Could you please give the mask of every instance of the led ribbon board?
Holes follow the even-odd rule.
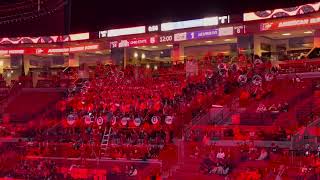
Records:
[[[183,21],[174,22],[162,23],[161,26],[161,31],[169,31],[183,29],[199,27],[212,26],[229,23],[230,20],[229,16],[224,16],[220,17],[216,16],[217,17],[211,17],[199,19]]]
[[[0,38],[0,44],[2,45],[21,44],[47,44],[51,43],[70,42],[84,40],[89,40],[90,36],[90,34],[88,33],[78,33],[80,34],[75,34],[56,36],[49,36],[31,37],[22,37],[4,38]]]
[[[276,18],[294,16],[304,14],[312,13],[314,12],[318,12],[320,8],[320,2],[316,2],[318,3],[308,4],[306,4],[299,6],[288,8],[277,9],[271,10],[260,11],[254,12],[244,13],[243,16],[244,21],[249,21],[267,19]]]
[[[128,35],[141,34],[146,33],[146,27],[144,26],[140,26],[136,27],[127,28],[117,29],[113,29],[105,31],[100,31],[99,34],[99,38],[110,37],[115,37],[119,36]]]

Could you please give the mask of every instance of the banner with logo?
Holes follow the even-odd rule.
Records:
[[[110,42],[110,47],[113,48],[119,48],[130,47],[143,46],[154,45],[158,43],[159,41],[157,36],[153,36],[149,37],[146,37],[130,39],[122,40],[118,41],[114,41]]]
[[[174,41],[177,42],[188,40],[193,40],[210,38],[214,38],[219,37],[228,36],[244,34],[246,33],[245,27],[244,25],[240,25],[238,26],[231,26],[218,28],[212,29],[203,30],[199,31],[189,32],[178,33],[174,34]]]
[[[320,23],[320,16],[318,17],[307,18],[291,19],[293,20],[278,21],[263,23],[260,24],[260,31],[264,31],[280,29],[284,28],[297,27],[311,25],[319,25]]]

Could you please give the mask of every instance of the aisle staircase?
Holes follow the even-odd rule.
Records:
[[[112,127],[109,128],[109,131],[107,127],[105,127],[104,133],[102,138],[101,145],[101,155],[104,155],[106,153],[109,143],[112,130]]]

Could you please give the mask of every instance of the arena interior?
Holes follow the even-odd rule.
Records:
[[[103,29],[98,32],[82,32],[64,35],[5,37],[0,38],[0,179],[60,180],[65,179],[120,180],[190,180],[199,179],[228,180],[320,180],[320,2],[292,7],[253,12],[242,12],[238,14],[242,18],[234,20],[233,15],[223,14],[217,16],[164,23],[160,18],[158,23],[132,27]],[[0,6],[0,14],[9,15],[0,18],[0,24],[10,23],[18,18],[29,18],[28,14],[18,14],[22,9],[26,11],[36,7],[16,4]],[[52,13],[59,7],[61,0],[54,3],[43,3],[39,14]]]

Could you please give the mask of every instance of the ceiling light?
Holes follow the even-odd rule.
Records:
[[[204,41],[207,43],[212,43],[214,41]]]
[[[228,42],[232,41],[232,39],[226,39],[223,41]]]
[[[305,31],[304,34],[312,34],[314,32],[312,31]]]
[[[281,35],[286,36],[290,36],[292,34],[290,33],[284,33]]]
[[[152,46],[151,48],[155,48],[154,49],[159,47],[155,46]]]
[[[171,45],[165,45],[168,47],[173,47],[173,45],[169,44]]]
[[[134,54],[134,58],[137,58],[138,57],[138,53],[136,51]]]

